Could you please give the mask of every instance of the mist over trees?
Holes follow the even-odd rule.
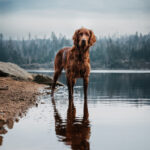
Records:
[[[150,34],[143,35],[136,33],[132,35],[116,37],[115,36],[109,37],[102,37],[98,38],[96,43],[90,50],[90,56],[91,64],[92,68],[113,69],[150,69]],[[28,39],[14,40],[10,38],[7,40],[1,32],[0,37],[0,61],[8,62],[12,62],[26,68],[37,68],[41,67],[48,68],[52,68],[55,56],[58,50],[66,46],[72,46],[73,42],[72,39],[68,39],[62,35],[57,36],[52,32],[49,38],[32,38],[32,34],[29,34]]]

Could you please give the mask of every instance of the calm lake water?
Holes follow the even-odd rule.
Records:
[[[19,122],[15,122],[13,128],[8,130],[8,131],[3,137],[3,141],[0,149],[5,150],[90,150],[150,150],[150,72],[139,72],[131,71],[127,72],[117,71],[97,71],[91,73],[88,91],[88,103],[84,105],[82,80],[79,79],[74,89],[75,90],[74,97],[74,103],[68,103],[68,94],[67,87],[60,87],[55,94],[55,99],[51,99],[50,95],[45,94],[45,95],[39,97],[39,106],[30,108],[26,114]],[[66,81],[63,73],[60,79],[64,84]],[[52,75],[52,72],[43,71],[42,73]],[[45,89],[45,92],[50,91]]]

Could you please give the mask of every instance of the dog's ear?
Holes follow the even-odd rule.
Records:
[[[96,36],[95,36],[93,31],[91,30],[89,30],[90,32],[89,45],[92,46],[96,41]]]
[[[73,36],[74,45],[78,47],[79,39],[79,30],[76,30]]]

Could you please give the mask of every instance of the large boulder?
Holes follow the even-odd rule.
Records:
[[[33,81],[38,83],[41,84],[46,84],[51,86],[53,82],[53,78],[47,75],[37,74],[33,74]],[[64,84],[58,81],[57,81],[56,85],[63,86],[64,86]]]
[[[11,63],[0,62],[0,77],[3,77],[1,76],[5,77],[9,76],[12,77],[17,80],[30,80],[36,82],[40,84],[46,84],[51,86],[53,82],[53,81],[52,77],[45,75],[37,74],[33,74],[33,75],[29,73],[25,70],[19,67],[18,65]],[[60,82],[57,82],[56,85],[63,86],[64,86],[64,84]]]
[[[32,75],[25,70],[19,67],[18,65],[11,63],[7,62],[9,63],[1,62],[0,63],[0,76],[8,76],[16,78],[14,79],[29,80],[33,80],[33,79]]]

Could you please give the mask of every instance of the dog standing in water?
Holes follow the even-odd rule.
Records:
[[[88,100],[87,99],[87,91],[89,79],[90,71],[90,65],[89,48],[96,42],[96,38],[92,30],[86,29],[87,28],[82,28],[77,30],[76,30],[73,36],[74,45],[71,47],[66,47],[58,51],[58,52],[56,55],[54,65],[55,71],[53,79],[52,91],[51,95],[53,96],[56,83],[63,69],[65,70],[66,74],[68,90],[69,90],[69,100],[72,100],[73,98],[73,88],[76,82],[76,79],[79,78],[83,78],[84,94],[84,99]]]

